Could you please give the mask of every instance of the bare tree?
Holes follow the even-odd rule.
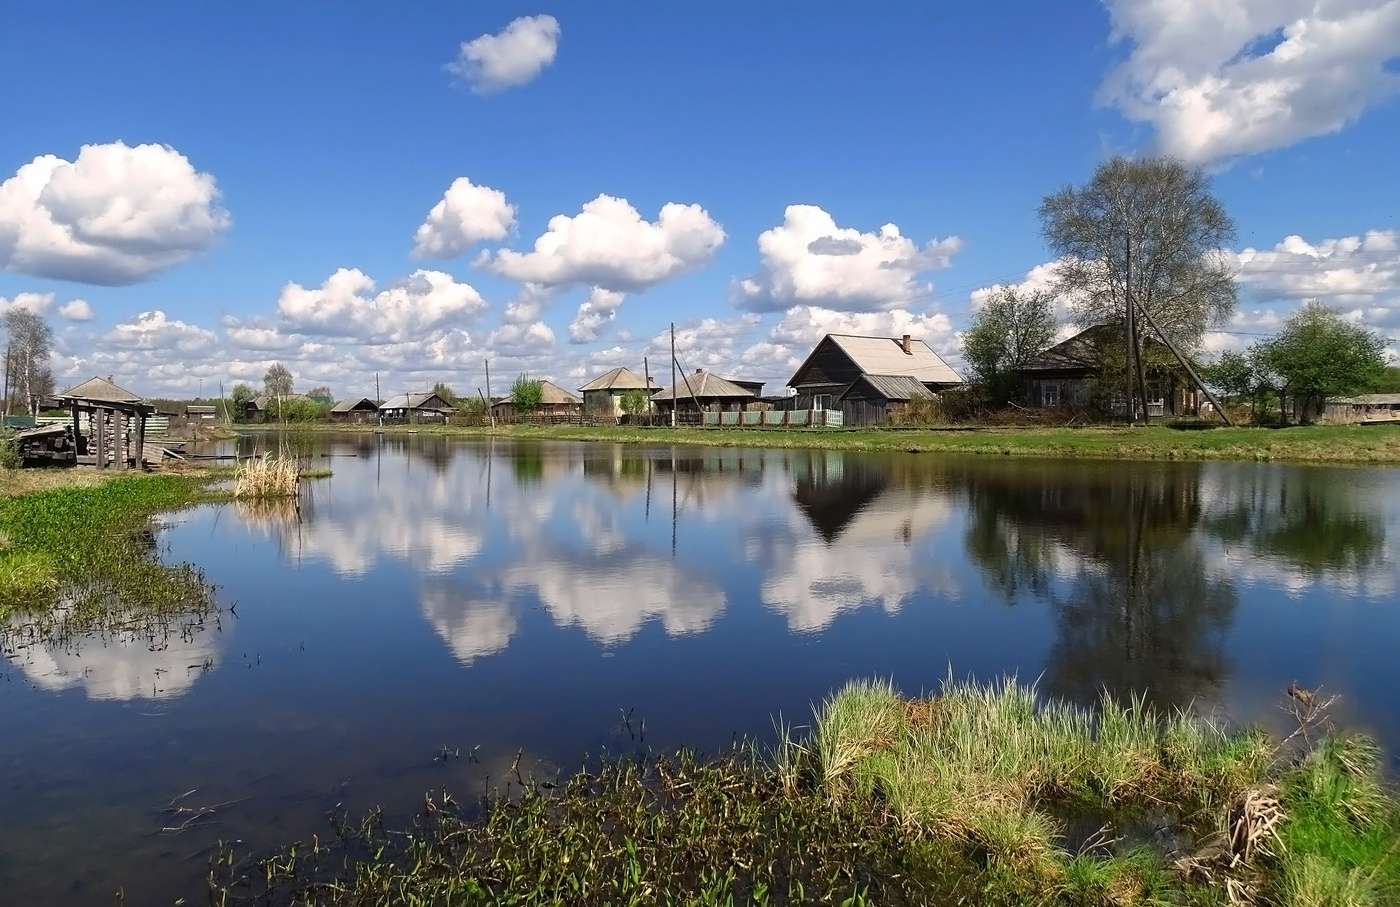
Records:
[[[271,364],[263,378],[265,393],[269,396],[279,397],[288,396],[293,393],[293,376],[289,369],[281,362]]]
[[[1191,169],[1172,158],[1129,159],[1117,157],[1101,165],[1084,187],[1066,186],[1043,200],[1039,212],[1043,237],[1059,261],[1056,266],[1057,289],[1069,297],[1076,321],[1085,327],[1111,323],[1124,326],[1131,361],[1136,361],[1142,391],[1142,345],[1136,317],[1143,312],[1171,344],[1186,354],[1198,350],[1205,330],[1224,322],[1235,310],[1237,291],[1232,268],[1223,251],[1235,237],[1234,223],[1211,192],[1210,180],[1201,169]]]
[[[12,308],[3,315],[7,349],[5,383],[9,395],[4,402],[7,413],[14,399],[27,413],[36,414],[40,400],[53,392],[53,376],[49,364],[52,352],[53,330],[43,316],[27,309]]]

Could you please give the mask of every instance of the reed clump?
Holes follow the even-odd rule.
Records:
[[[235,466],[233,495],[234,499],[295,498],[299,493],[301,473],[298,461],[288,457],[275,457],[270,454],[239,460]]]
[[[1284,742],[1186,713],[1158,714],[1139,698],[1120,703],[1106,696],[1091,709],[1047,700],[1013,680],[984,685],[948,681],[937,697],[909,700],[878,680],[852,683],[818,706],[811,732],[800,738],[784,727],[771,754],[741,748],[712,761],[690,755],[614,760],[583,771],[560,785],[515,779],[520,785],[461,810],[448,796],[428,797],[412,829],[389,832],[377,811],[355,829],[338,816],[332,846],[319,842],[240,862],[227,850],[213,862],[209,881],[217,903],[336,905],[441,904],[584,905],[625,904],[951,904],[1062,907],[1218,907],[1253,904],[1317,907],[1379,907],[1400,902],[1400,805],[1380,781],[1378,753],[1364,738],[1331,734],[1309,743],[1317,714]]]

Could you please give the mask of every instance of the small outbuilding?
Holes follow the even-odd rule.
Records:
[[[847,425],[873,425],[899,416],[913,400],[932,400],[937,396],[922,383],[912,377],[904,375],[878,375],[862,374],[838,397],[837,404],[843,413],[843,423]]]
[[[145,403],[141,397],[116,385],[109,379],[95,377],[55,396],[56,404],[70,412],[72,434],[77,450],[77,462],[104,468],[111,466],[121,469],[143,466],[147,420],[154,412],[154,407]],[[84,421],[88,430],[87,436],[82,431]]]

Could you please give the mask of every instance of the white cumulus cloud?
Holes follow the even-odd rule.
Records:
[[[164,311],[154,310],[140,313],[133,318],[120,322],[102,338],[108,343],[129,350],[152,350],[167,353],[178,351],[182,353],[199,353],[209,350],[215,345],[217,338],[214,332],[170,317]]]
[[[96,316],[91,306],[85,299],[73,299],[61,306],[58,310],[58,314],[64,319],[71,322],[86,322],[94,320]]]
[[[1400,54],[1400,0],[1107,0],[1115,37],[1133,44],[1129,57],[1108,75],[1100,95],[1131,119],[1155,126],[1160,150],[1193,162],[1204,162],[1265,151],[1342,129],[1374,104],[1400,91],[1400,77],[1391,66]]]
[[[83,283],[114,286],[138,283],[211,247],[231,222],[228,213],[217,205],[219,194],[213,176],[197,171],[181,153],[167,146],[148,144],[131,147],[119,142],[84,146],[73,163],[50,154],[36,158],[0,185],[0,266],[13,272]]]
[[[1290,235],[1270,250],[1247,248],[1236,254],[1238,279],[1263,298],[1319,298],[1332,304],[1343,305],[1370,302],[1380,295],[1400,291],[1400,230],[1372,230],[1361,236],[1325,239],[1313,245],[1299,235]]]
[[[343,268],[336,271],[318,288],[307,288],[291,281],[282,289],[277,309],[285,321],[302,333],[380,341],[404,341],[421,337],[424,332],[479,315],[486,307],[486,302],[474,288],[443,272],[418,269],[402,282],[377,292],[375,282],[360,270]]]
[[[502,277],[548,287],[590,286],[621,293],[636,293],[688,271],[707,266],[725,239],[725,231],[700,205],[664,204],[655,223],[646,221],[626,199],[601,195],[584,205],[578,216],[557,215],[549,221],[547,231],[535,241],[533,252],[505,249],[477,257],[476,266]]]
[[[915,277],[922,272],[947,267],[963,243],[956,237],[933,241],[920,248],[914,241],[902,235],[896,225],[888,223],[872,234],[837,226],[832,215],[816,205],[793,205],[786,207],[783,224],[763,232],[758,239],[761,267],[755,275],[735,282],[731,292],[738,306],[756,312],[779,311],[794,305],[812,305],[844,311],[858,311],[897,303],[931,292],[931,284],[916,284]]]
[[[468,248],[481,241],[504,239],[515,224],[516,207],[508,203],[504,192],[484,186],[475,185],[465,176],[453,181],[442,198],[430,211],[425,221],[415,232],[414,257],[446,259],[458,256]]]
[[[445,69],[469,83],[476,94],[487,94],[529,82],[554,60],[561,32],[559,22],[550,14],[516,18],[497,34],[485,34],[461,45],[458,59],[448,64]]]
[[[570,342],[577,344],[596,341],[604,329],[615,320],[619,309],[625,298],[624,294],[594,287],[585,301],[581,303],[569,327]]]
[[[0,296],[0,316],[13,309],[25,310],[42,316],[51,305],[54,299],[54,293],[21,292],[10,299]]]

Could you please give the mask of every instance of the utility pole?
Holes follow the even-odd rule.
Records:
[[[670,325],[671,353],[672,385],[671,384],[672,396],[672,405],[671,424],[673,428],[677,426],[677,419],[678,399],[676,373],[675,336],[674,321]]]
[[[486,390],[485,401],[487,405],[487,414],[492,428],[495,430],[496,424],[491,402],[490,380],[489,373],[489,359],[484,360],[485,366],[485,376]]]
[[[647,406],[647,413],[650,418],[653,412],[651,400],[651,380],[649,374],[648,358],[644,356],[644,378],[646,385],[645,390],[648,399]]]

